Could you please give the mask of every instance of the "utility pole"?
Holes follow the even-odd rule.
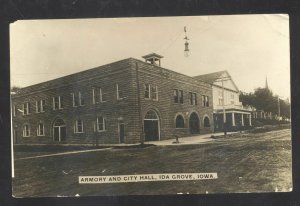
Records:
[[[222,100],[223,116],[223,128],[224,134],[226,137],[227,133],[226,118],[225,106],[224,91],[224,78],[221,79],[222,85]]]

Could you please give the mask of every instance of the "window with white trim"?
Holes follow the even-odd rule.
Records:
[[[71,93],[72,97],[72,99],[73,107],[82,106],[84,105],[84,100],[83,96],[81,92],[78,92],[78,95],[74,93]]]
[[[23,137],[29,137],[30,135],[30,128],[28,124],[25,124],[23,127]]]
[[[45,100],[40,100],[36,101],[36,113],[44,112],[45,110]]]
[[[189,92],[190,98],[190,104],[193,105],[197,105],[197,97],[196,93]]]
[[[150,99],[150,93],[151,89],[150,88],[150,84],[144,84],[144,98],[146,99]]]
[[[96,120],[97,130],[99,132],[107,130],[106,129],[106,123],[105,119],[101,116],[99,118],[98,116]]]
[[[92,89],[93,97],[93,104],[95,104],[105,102],[107,101],[106,94],[107,93],[104,93],[102,88],[96,88],[96,87]]]
[[[43,123],[39,123],[38,125],[37,132],[37,136],[44,136],[45,135],[44,132],[44,124]]]
[[[205,95],[202,95],[202,106],[205,107],[209,107],[209,97]]]
[[[152,99],[154,100],[158,100],[158,90],[157,86],[152,86],[151,90],[152,94]]]
[[[80,119],[79,119],[75,121],[75,131],[73,132],[78,133],[83,133],[83,121]]]
[[[22,107],[23,111],[23,115],[29,115],[30,113],[30,103],[28,102],[23,104],[22,105],[23,109]]]
[[[118,85],[120,84],[116,84],[117,94],[117,100],[122,100],[124,98],[124,94],[122,89],[121,86]]]
[[[53,110],[63,109],[63,97],[61,96],[55,96],[57,97],[53,97]]]

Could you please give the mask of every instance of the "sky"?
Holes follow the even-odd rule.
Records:
[[[223,70],[227,70],[240,90],[246,92],[253,92],[255,88],[265,86],[266,77],[270,89],[282,98],[290,98],[290,65],[289,42],[289,16],[282,14],[272,14],[268,15],[237,15],[215,16],[165,17],[130,18],[113,18],[50,20],[21,20],[10,25],[11,86],[24,87],[63,76],[131,57],[142,60],[142,56],[154,52],[165,57],[160,61],[162,67],[190,76],[194,76]],[[184,57],[184,29],[186,25],[189,40],[190,56]]]

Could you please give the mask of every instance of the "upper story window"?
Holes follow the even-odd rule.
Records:
[[[144,98],[147,99],[158,100],[158,87],[153,85],[148,84],[144,84]]]
[[[234,105],[235,103],[234,98],[234,94],[232,94],[230,95],[231,99],[230,101],[231,105]]]
[[[44,136],[45,135],[44,132],[44,124],[43,123],[39,123],[38,125],[37,132],[37,136]]]
[[[21,106],[23,106],[22,110],[23,108],[23,115],[29,115],[30,113],[30,103],[28,102],[26,103],[25,103]]]
[[[62,109],[63,109],[63,97],[61,96],[55,96],[57,97],[53,97],[53,110]]]
[[[92,93],[93,91],[93,104],[95,104],[107,101],[106,95],[107,94],[103,93],[103,89],[101,88],[93,88]]]
[[[123,90],[122,89],[124,88],[120,88],[122,87],[118,84],[116,84],[117,94],[117,100],[120,100],[124,98]]]
[[[73,132],[78,133],[83,133],[83,121],[80,119],[79,119],[75,121],[75,131]]]
[[[97,125],[97,131],[99,132],[107,130],[106,129],[106,122],[104,118],[102,117],[97,117],[96,121]]]
[[[221,97],[218,98],[218,103],[219,105],[223,105],[223,98]]]
[[[181,103],[182,105],[183,101],[183,90],[180,90],[174,89],[174,102],[177,103]]]
[[[82,106],[84,105],[84,99],[81,92],[78,92],[78,95],[74,93],[70,93],[72,94],[73,106],[73,107]]]
[[[150,92],[151,88],[150,90],[150,84],[145,84],[144,87],[144,98],[146,99],[150,99]]]
[[[36,101],[36,113],[44,112],[45,110],[45,100],[38,100],[40,101]]]
[[[157,86],[152,86],[152,99],[154,100],[158,100],[158,91]]]
[[[205,95],[202,95],[202,106],[205,107],[209,107],[209,97]]]
[[[190,104],[193,105],[197,105],[197,97],[196,93],[189,92],[190,98]]]
[[[29,137],[30,135],[30,129],[29,124],[25,124],[23,127],[23,137]]]

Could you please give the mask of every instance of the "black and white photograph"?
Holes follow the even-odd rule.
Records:
[[[10,70],[12,174],[12,197],[71,197],[94,196],[161,195],[293,192],[292,169],[290,55],[289,14],[284,14],[232,15],[108,18],[18,20],[10,24]]]

